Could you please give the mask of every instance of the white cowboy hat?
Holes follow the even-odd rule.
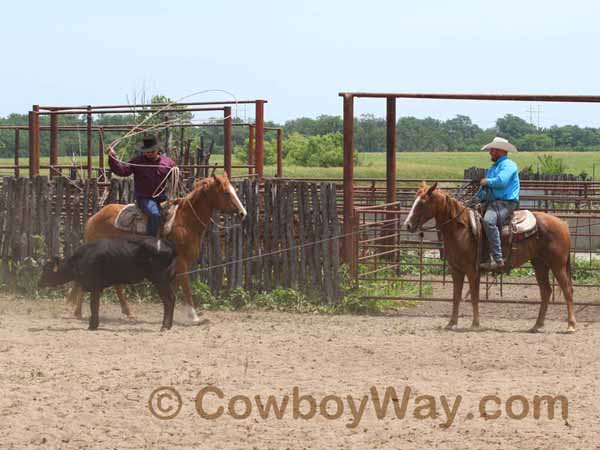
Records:
[[[499,137],[495,137],[492,142],[489,143],[482,147],[481,150],[488,150],[492,148],[503,150],[507,152],[518,152],[517,148],[507,140],[503,138]]]

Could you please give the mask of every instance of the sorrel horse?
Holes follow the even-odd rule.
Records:
[[[465,275],[469,283],[473,312],[472,328],[477,329],[480,325],[479,312],[480,274],[476,267],[478,255],[477,244],[469,223],[468,208],[457,200],[437,188],[437,182],[429,187],[423,182],[416,195],[415,200],[404,224],[408,231],[417,232],[429,219],[434,218],[441,234],[453,282],[453,305],[452,314],[446,329],[454,329],[458,323],[458,315]],[[573,290],[570,266],[570,253],[571,241],[568,225],[554,216],[540,212],[534,212],[537,222],[537,235],[519,242],[513,242],[509,263],[511,267],[517,267],[530,260],[534,269],[541,296],[541,304],[536,323],[530,331],[537,332],[543,329],[547,309],[552,290],[549,279],[549,271],[552,271],[558,282],[566,301],[568,316],[568,332],[574,332],[576,324],[573,307]]]
[[[247,213],[226,175],[214,175],[208,178],[196,181],[193,190],[184,197],[178,200],[179,204],[170,233],[166,237],[176,243],[176,269],[175,288],[182,286],[188,317],[194,322],[200,322],[193,305],[192,294],[188,273],[190,268],[199,258],[203,235],[211,221],[214,209],[227,213],[238,213],[243,220]],[[87,220],[84,233],[84,242],[89,242],[105,238],[109,238],[123,235],[128,233],[113,226],[117,214],[126,206],[121,204],[110,204],[105,206]],[[79,285],[74,285],[69,294],[68,301],[76,305],[74,315],[81,318],[81,307],[83,299],[83,291]],[[115,286],[123,314],[132,317],[130,309],[121,286]]]

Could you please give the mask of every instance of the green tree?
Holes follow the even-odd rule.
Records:
[[[443,123],[443,129],[446,134],[446,147],[450,150],[460,151],[465,149],[468,143],[472,141],[475,136],[482,131],[479,126],[473,124],[468,116],[458,115],[454,118],[448,120]]]
[[[545,134],[541,133],[534,134],[527,134],[516,140],[515,143],[519,150],[527,151],[546,150],[552,147],[552,141],[551,137]]]
[[[294,137],[295,142],[290,146],[284,142],[284,149],[287,145],[287,150],[286,163],[312,167],[324,167],[343,166],[343,137],[342,133],[331,133],[321,136],[311,136],[307,138],[297,135]],[[355,152],[355,164],[358,164],[358,158]]]
[[[514,141],[522,137],[527,134],[534,134],[538,131],[536,127],[517,116],[510,114],[506,114],[503,118],[499,118],[496,122],[496,127],[500,135],[510,140]]]
[[[386,147],[386,123],[384,118],[377,118],[371,114],[364,114],[358,119],[355,134],[355,146],[358,151],[369,152],[378,152],[385,151]]]

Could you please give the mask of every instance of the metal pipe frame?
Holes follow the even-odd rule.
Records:
[[[339,95],[343,97],[350,96],[357,98],[387,98],[428,99],[461,100],[470,100],[509,101],[525,101],[548,102],[594,103],[600,103],[600,96],[570,95],[545,95],[523,94],[456,94],[434,93],[384,93],[362,92],[340,92]]]
[[[229,179],[232,175],[232,126],[231,107],[228,106],[224,108],[224,161],[225,171]]]
[[[198,108],[194,107],[193,108],[185,109],[168,108],[164,109],[156,108],[149,108],[141,110],[131,109],[115,109],[96,111],[90,109],[85,111],[71,111],[67,110],[45,111],[39,112],[39,115],[50,115],[54,114],[59,115],[69,115],[98,114],[124,114],[147,113],[157,113],[180,112],[178,113],[187,112],[203,112],[222,111],[226,108],[224,107]]]
[[[262,180],[264,177],[264,135],[265,131],[264,118],[264,107],[265,101],[261,100],[257,100],[255,104],[255,146],[256,156],[255,160],[257,177]]]
[[[352,228],[353,220],[355,214],[354,205],[354,143],[353,128],[354,116],[353,112],[354,98],[385,98],[387,103],[387,144],[386,191],[386,202],[390,200],[395,194],[396,189],[389,186],[390,182],[395,184],[394,174],[390,165],[395,169],[395,152],[391,152],[395,145],[395,125],[396,113],[395,102],[397,98],[414,99],[476,100],[505,101],[571,102],[580,103],[600,103],[600,96],[560,95],[500,94],[451,94],[429,93],[384,93],[362,92],[340,92],[339,96],[343,98],[344,156],[344,167],[343,188],[344,196],[343,221],[344,227],[343,260],[352,266],[357,263],[351,259],[355,258],[357,250],[354,246],[355,238]],[[356,273],[351,270],[351,275],[355,277]]]
[[[231,177],[232,143],[232,126],[250,126],[242,123],[234,124],[231,115],[232,105],[243,104],[256,104],[256,144],[260,169],[259,176],[262,177],[262,170],[264,150],[264,105],[267,100],[243,100],[239,101],[193,102],[125,105],[45,106],[34,105],[29,118],[29,126],[2,126],[0,129],[13,129],[17,130],[27,128],[30,133],[30,154],[29,173],[31,177],[39,175],[40,141],[39,136],[41,129],[50,129],[51,134],[50,167],[58,164],[58,132],[69,130],[87,132],[87,171],[88,177],[92,177],[92,132],[98,130],[101,134],[105,131],[123,131],[150,128],[151,125],[106,126],[94,127],[93,122],[93,114],[133,114],[137,113],[223,111],[224,117],[224,124],[178,124],[179,127],[224,126],[224,148],[225,170]],[[58,115],[82,115],[86,115],[86,126],[69,126],[59,127],[58,122]],[[41,127],[39,121],[39,115],[50,115],[50,127]],[[102,159],[104,152],[104,143],[101,135],[99,153]],[[18,173],[18,161],[14,172]],[[105,166],[101,160],[101,169]]]
[[[258,101],[267,102],[266,100],[241,100],[237,101],[225,101],[203,102],[182,102],[162,103],[142,104],[98,105],[94,106],[90,105],[80,106],[39,106],[40,110],[49,111],[58,111],[71,110],[69,111],[82,110],[85,112],[90,108],[94,111],[98,110],[113,109],[143,108],[149,106],[167,106],[171,105],[184,106],[196,106],[219,105],[253,104],[254,104]]]

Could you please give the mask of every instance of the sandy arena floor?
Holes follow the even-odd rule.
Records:
[[[304,315],[256,311],[204,313],[205,324],[196,327],[186,323],[180,303],[177,307],[175,328],[160,334],[161,305],[133,305],[138,321],[122,319],[117,305],[102,303],[100,331],[87,332],[87,321],[73,319],[63,300],[20,300],[1,298],[0,307],[0,448],[97,449],[428,449],[600,449],[600,308],[589,307],[577,310],[578,331],[567,336],[564,307],[551,306],[544,334],[526,334],[536,318],[537,308],[508,305],[482,307],[483,332],[470,331],[470,305],[463,305],[459,332],[444,331],[450,304],[426,304],[388,317]],[[159,386],[173,386],[183,400],[177,417],[163,421],[150,414],[149,395]],[[544,406],[538,419],[533,417],[534,395],[562,395],[568,400],[568,419],[562,419],[559,405],[551,421]],[[316,409],[312,419],[293,418],[293,388],[298,387],[298,395],[314,396]],[[270,394],[280,404],[288,394],[289,400],[281,419],[261,417],[255,399],[258,394],[265,404]],[[378,418],[370,389],[377,388],[382,400],[386,387],[395,387],[398,399],[389,403],[386,418]],[[223,400],[209,392],[201,404],[208,415],[224,408],[222,417],[208,419],[198,416],[194,401],[199,390],[208,386],[222,390]],[[478,404],[485,395],[496,395],[503,404],[487,403],[488,414],[499,409],[502,415],[493,421],[480,417]],[[156,395],[152,404],[155,411],[170,414],[176,411],[176,398]],[[507,418],[506,401],[516,394],[526,398],[513,400],[513,416],[521,413],[524,399],[531,410],[522,420]],[[235,394],[248,397],[249,417],[239,418],[248,406],[242,398],[233,398],[235,419],[228,412],[228,405]],[[355,420],[347,399],[351,394],[357,418],[362,396],[367,396],[362,418]],[[394,404],[400,409],[407,398],[405,418],[395,418]],[[299,413],[310,414],[310,400],[300,401]],[[327,406],[324,411],[318,406],[327,395]],[[325,419],[323,413],[341,417]]]

